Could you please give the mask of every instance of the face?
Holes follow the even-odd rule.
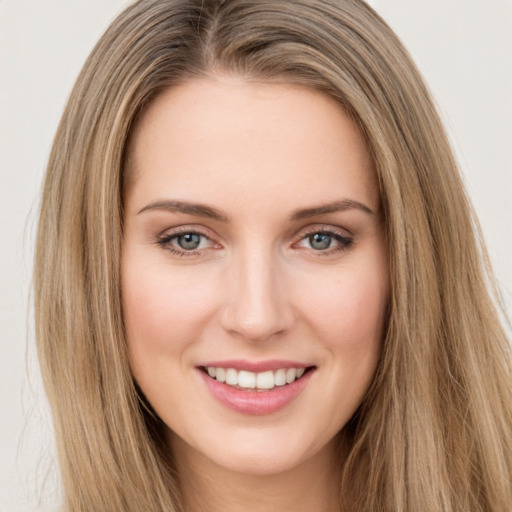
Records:
[[[378,188],[371,159],[355,126],[332,99],[311,90],[279,84],[258,84],[222,78],[191,81],[162,93],[145,112],[135,130],[130,146],[130,180],[125,199],[125,231],[122,261],[122,292],[130,361],[135,380],[168,429],[169,444],[181,457],[205,461],[233,471],[258,474],[283,472],[333,452],[334,439],[360,405],[374,375],[381,350],[389,283]]]

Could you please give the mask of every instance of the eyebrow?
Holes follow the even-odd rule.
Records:
[[[177,212],[190,215],[208,218],[223,222],[229,222],[229,217],[220,211],[212,207],[199,203],[190,202],[175,200],[157,200],[142,208],[137,215],[146,211],[157,210],[167,211],[172,213]],[[348,199],[344,199],[323,205],[294,211],[290,217],[291,221],[296,221],[311,217],[353,209],[357,209],[371,215],[376,214],[369,207],[358,201]]]
[[[344,200],[335,201],[327,204],[309,208],[296,210],[291,216],[291,221],[296,221],[311,217],[353,209],[357,209],[371,215],[375,215],[375,212],[363,203],[349,199],[342,199]]]
[[[149,210],[161,210],[171,212],[177,212],[190,215],[208,218],[223,222],[228,222],[229,218],[225,214],[214,208],[200,203],[194,203],[176,200],[157,200],[142,208],[137,215]]]

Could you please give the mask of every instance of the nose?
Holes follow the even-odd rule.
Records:
[[[229,276],[226,285],[226,300],[221,316],[222,327],[231,334],[249,341],[260,342],[268,340],[286,332],[291,328],[295,320],[295,316],[282,271],[275,257],[268,253],[264,255],[262,250],[254,251],[247,250],[233,261],[228,271]]]

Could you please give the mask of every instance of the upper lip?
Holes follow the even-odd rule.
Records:
[[[214,361],[208,362],[198,365],[198,368],[210,367],[223,368],[232,368],[238,371],[243,370],[257,373],[267,371],[272,371],[280,369],[297,368],[307,368],[313,366],[312,364],[306,364],[295,361],[287,360],[276,360],[251,361],[245,360],[230,360]]]

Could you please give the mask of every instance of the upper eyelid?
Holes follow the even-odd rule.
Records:
[[[222,246],[212,238],[199,230],[190,229],[174,230],[170,230],[169,229],[156,237],[156,245],[167,251],[176,255],[193,257],[191,256],[199,256],[204,251],[213,249],[222,248]],[[209,243],[207,247],[199,248],[188,250],[182,248],[174,244],[173,241],[184,234],[195,234],[207,239]]]
[[[295,239],[299,240],[307,236],[319,232],[336,234],[347,238],[351,238],[355,235],[347,229],[326,224],[319,224],[307,226],[298,231]]]
[[[165,237],[172,237],[177,236],[188,233],[193,233],[204,236],[209,239],[213,240],[216,237],[211,234],[211,230],[193,225],[184,225],[165,229],[160,232],[157,236],[158,240]]]
[[[160,241],[163,239],[171,239],[187,233],[194,233],[203,236],[215,244],[223,245],[223,243],[218,240],[222,239],[214,233],[212,233],[210,229],[192,224],[193,225],[183,225],[165,229],[156,236],[156,240]],[[347,229],[341,227],[320,223],[312,225],[305,226],[298,230],[291,240],[292,245],[297,243],[312,234],[320,232],[339,236],[352,239],[354,235]]]
[[[299,231],[291,245],[292,249],[297,246],[308,237],[316,233],[321,233],[330,235],[340,243],[343,251],[354,244],[354,235],[345,228],[337,227],[330,225],[322,224],[320,225],[311,225]],[[324,251],[316,251],[318,258],[322,255],[326,256],[338,252],[340,249],[328,249]]]

